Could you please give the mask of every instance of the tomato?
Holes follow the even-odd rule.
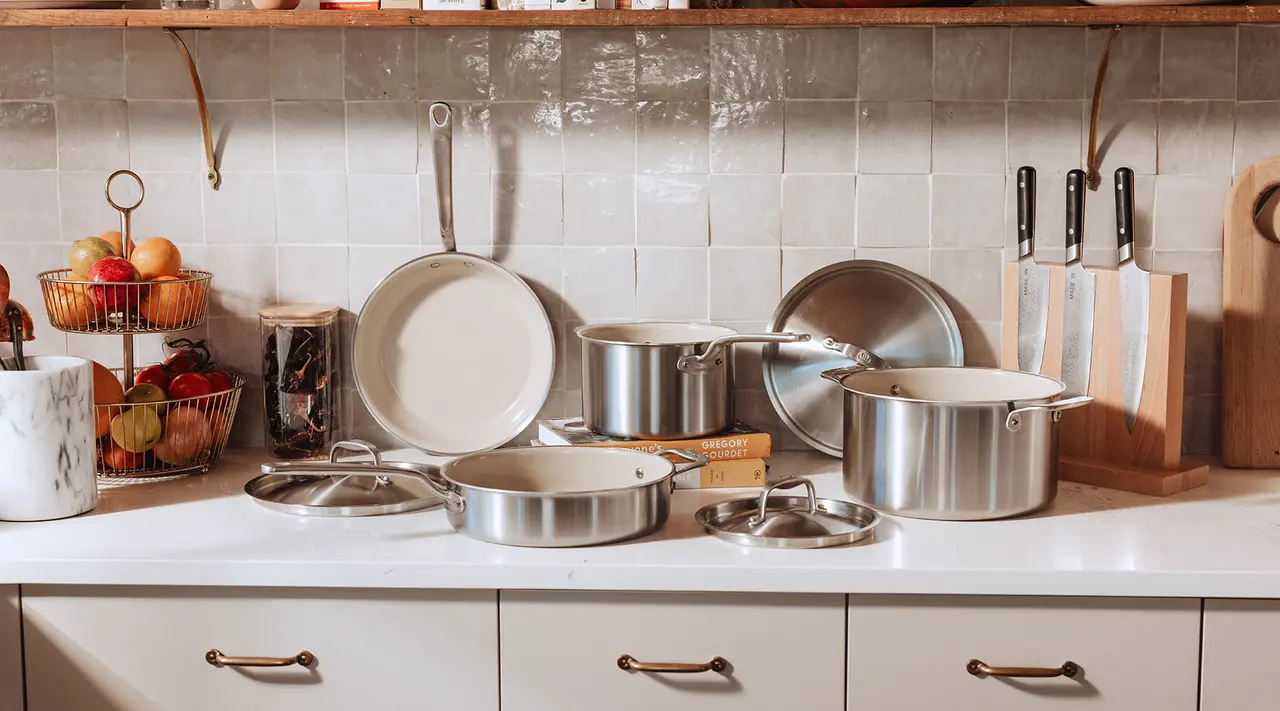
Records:
[[[135,378],[135,384],[152,384],[157,386],[163,391],[167,391],[170,381],[170,376],[161,365],[151,365],[138,372]]]
[[[163,368],[171,375],[179,375],[188,373],[196,369],[200,362],[197,354],[191,350],[183,350],[170,355],[163,364]]]
[[[168,392],[170,397],[174,399],[182,399],[196,397],[210,394],[213,390],[208,378],[201,374],[188,372],[178,375],[172,379]]]
[[[213,370],[202,374],[209,381],[214,393],[221,393],[231,390],[233,386],[233,381],[230,375],[226,371],[220,370]]]

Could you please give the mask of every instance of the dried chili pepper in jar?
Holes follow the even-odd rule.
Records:
[[[326,456],[331,445],[340,439],[339,390],[337,379],[338,307],[320,304],[294,304],[269,307],[260,312],[262,342],[265,409],[266,446],[274,456],[286,459],[316,458]]]

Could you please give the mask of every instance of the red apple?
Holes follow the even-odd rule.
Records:
[[[94,282],[109,283],[140,282],[141,278],[139,272],[129,260],[119,257],[104,257],[93,264],[89,271],[89,280]],[[138,303],[140,286],[93,286],[93,296],[98,307],[108,313],[120,312],[135,309]]]

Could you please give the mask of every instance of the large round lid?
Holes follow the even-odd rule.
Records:
[[[769,345],[764,349],[763,374],[766,390],[782,421],[805,442],[828,455],[841,456],[843,440],[843,391],[839,385],[821,378],[822,371],[854,364],[845,351],[824,345],[825,338],[867,350],[885,360],[889,367],[940,366],[963,366],[963,347],[958,326],[950,308],[927,280],[901,267],[875,260],[852,260],[828,266],[809,275],[786,294],[769,324],[768,331],[806,333],[812,337],[808,343]]]

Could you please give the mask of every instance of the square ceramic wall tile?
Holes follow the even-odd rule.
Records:
[[[1103,91],[1104,100],[1146,100],[1159,98],[1162,44],[1162,28],[1157,26],[1128,26],[1113,40]],[[1112,29],[1108,28],[1091,28],[1087,31],[1086,46],[1086,89],[1091,92],[1095,84],[1097,68],[1106,39]]]
[[[784,132],[784,102],[763,102],[750,102],[712,103],[711,108],[710,147],[710,168],[713,173],[778,173],[782,172]]]
[[[490,174],[463,174],[454,176],[454,219],[455,235],[458,245],[465,247],[492,245],[492,209],[493,201]],[[419,175],[419,223],[421,231],[421,242],[428,253],[442,250],[439,217],[437,211],[435,179],[430,175]]]
[[[144,175],[146,190],[145,209],[139,209],[131,219],[136,242],[154,236],[165,237],[178,244],[199,244],[205,241],[200,211],[195,207],[201,204],[202,190],[207,192],[207,184],[200,173],[167,173],[151,172]]]
[[[562,67],[561,62],[562,48],[560,31],[543,29],[513,29],[503,28],[491,30],[489,44],[490,57],[491,99],[501,101],[556,100],[561,97]]]
[[[495,245],[558,245],[562,243],[563,215],[562,177],[557,175],[493,175],[493,236]]]
[[[886,262],[901,267],[921,276],[928,277],[930,266],[930,249],[922,248],[902,248],[898,247],[886,248],[877,248],[859,247],[856,255],[860,259],[866,259]]]
[[[930,251],[930,278],[946,300],[959,321],[999,321],[1001,314],[1001,256],[999,250],[965,250],[935,249]]]
[[[440,28],[418,28],[417,51],[418,98],[430,101],[473,100],[487,100],[490,95],[489,30],[480,28]]]
[[[1185,393],[1189,395],[1215,394],[1222,389],[1222,370],[1223,328],[1221,323],[1188,320],[1186,337],[1186,366],[1184,386]]]
[[[1064,175],[1067,171],[1079,167],[1081,162],[1081,133],[1082,111],[1080,102],[1009,102],[1008,107],[1008,163],[1011,171],[1022,165],[1034,166],[1041,175]]]
[[[577,319],[634,319],[636,314],[636,253],[633,247],[565,247],[564,252],[564,297],[566,301],[565,317]]]
[[[784,152],[784,170],[789,173],[852,173],[856,171],[857,153],[858,103],[853,101],[810,101],[786,101]]]
[[[1024,100],[1064,100],[1085,98],[1085,27],[1013,27],[1011,33],[1010,98]]]
[[[274,110],[272,101],[230,101],[226,102],[209,102],[208,107],[212,134],[217,137],[219,147],[219,165],[238,171],[272,171],[274,164]]]
[[[202,87],[208,100],[237,100],[268,99],[272,98],[271,73],[263,69],[271,66],[271,30],[264,28],[247,28],[227,29],[208,30],[201,38],[198,64]]]
[[[495,261],[521,278],[535,293],[552,322],[553,339],[559,337],[557,324],[564,316],[564,278],[565,270],[562,247],[547,245],[495,245],[492,256]]]
[[[938,173],[963,174],[1004,174],[1006,170],[1006,113],[1004,104],[995,102],[934,102],[933,107],[932,144],[933,148],[933,172]]]
[[[347,170],[354,173],[400,173],[409,174],[417,172],[417,147],[418,143],[416,103],[409,101],[346,102],[346,136]]]
[[[1162,99],[1230,99],[1235,98],[1237,45],[1237,28],[1232,26],[1212,27],[1165,27],[1163,36]]]
[[[0,243],[41,242],[58,242],[61,236],[58,218],[59,189],[57,172],[49,171],[0,171],[0,214],[6,216],[0,222]],[[74,234],[67,239],[75,239],[86,235]],[[14,265],[10,264],[8,269],[14,269]],[[15,291],[14,298],[20,298]]]
[[[1001,333],[1001,324],[997,322],[966,322],[958,323],[964,349],[965,365],[972,367],[999,367],[999,344]]]
[[[867,100],[896,101],[927,101],[932,99],[934,59],[934,30],[930,28],[893,28],[867,27],[862,29],[860,41],[859,80],[859,98]]]
[[[1100,116],[1098,126],[1099,156],[1103,168],[1129,167],[1138,175],[1153,175],[1157,168],[1157,134],[1159,103],[1147,101],[1110,101]],[[1081,144],[1087,148],[1091,109],[1090,102],[1082,102]]]
[[[298,245],[281,245],[278,250],[278,266],[277,270],[278,286],[277,296],[279,303],[330,303],[347,309],[349,302],[348,266],[349,264],[348,246]]]
[[[713,247],[709,250],[710,280],[710,318],[717,320],[768,320],[781,298],[780,284],[781,252],[779,248],[731,247]]]
[[[1222,213],[1230,183],[1229,176],[1161,176],[1156,177],[1156,200],[1154,245],[1157,250],[1184,249],[1217,250],[1222,246]]]
[[[782,242],[787,246],[826,247],[855,246],[855,181],[853,176],[799,175],[783,175]]]
[[[195,103],[188,101],[128,101],[130,140],[130,166],[135,172],[158,171],[204,171],[203,145],[198,111]]]
[[[706,100],[710,98],[710,76],[709,57],[710,31],[706,28],[655,28],[636,30],[637,56],[636,68],[637,98],[645,100]]]
[[[708,176],[650,176],[642,175],[637,177],[636,197],[637,239],[638,244],[647,246],[706,247],[708,243],[708,219],[709,185]]]
[[[188,68],[179,55],[173,41],[166,33],[150,28],[133,28],[125,30],[125,94],[127,99],[194,99],[194,90]],[[198,57],[198,31],[188,30],[179,33],[194,58]]]
[[[1230,175],[1232,170],[1232,156],[1235,122],[1233,101],[1166,101],[1159,104],[1158,173],[1166,174]]]
[[[952,100],[1003,100],[1009,97],[1010,61],[1010,29],[1005,27],[939,27],[935,29],[933,95],[935,99]]]
[[[1187,315],[1190,322],[1219,323],[1223,317],[1223,288],[1222,252],[1218,250],[1204,250],[1184,251],[1160,249],[1155,252],[1154,268],[1163,272],[1186,273],[1188,277]]]
[[[0,75],[0,100],[31,99],[51,99],[54,95],[54,59],[52,30],[48,28],[12,28],[0,28]]]
[[[284,172],[327,172],[340,173],[346,170],[346,144],[344,103],[328,101],[308,101],[286,102],[280,101],[275,104],[276,170]]]
[[[99,235],[102,231],[119,229],[119,214],[104,200],[103,189],[110,170],[81,172],[64,170],[49,174],[56,176],[57,185],[55,194],[60,204],[60,220],[62,233],[68,241],[87,236]],[[46,235],[54,239],[59,239],[55,228]],[[29,173],[10,173],[6,175],[32,175]],[[37,237],[30,240],[21,241],[39,241]],[[40,209],[48,209],[46,203]]]
[[[276,177],[277,227],[278,241],[282,244],[345,244],[347,240],[347,176],[330,174],[304,174],[278,173]]]
[[[699,174],[708,173],[709,155],[709,126],[710,104],[702,101],[642,101],[637,103],[637,169],[643,173],[668,173]]]
[[[57,102],[58,124],[58,167],[63,170],[105,170],[112,171],[128,164],[129,152],[128,114],[125,102],[120,100],[86,100],[62,99]]]
[[[636,32],[629,28],[585,28],[581,29],[568,29],[563,32],[563,90],[565,99],[594,98],[620,100],[635,99],[636,75]]]
[[[418,216],[419,206],[417,176],[396,174],[386,175],[351,174],[347,178],[347,242],[352,245],[418,245],[420,232]]]
[[[1183,452],[1190,454],[1215,454],[1221,452],[1221,430],[1222,408],[1220,395],[1189,395],[1184,398],[1183,442]]]
[[[564,163],[565,171],[571,173],[611,173],[628,174],[636,172],[636,127],[635,104],[631,102],[594,100],[565,102],[562,123]]]
[[[800,247],[783,247],[781,254],[781,289],[783,293],[789,291],[800,281],[809,275],[827,266],[857,258],[858,252],[853,247],[834,247],[822,248]]]
[[[706,320],[708,316],[708,250],[700,248],[669,248],[641,247],[636,250],[636,296],[637,318],[642,319],[669,320]]]
[[[271,81],[273,98],[280,100],[340,100],[344,97],[343,43],[342,30],[327,28],[278,28],[271,28]]]
[[[928,176],[913,176],[865,175],[860,177],[857,187],[857,245],[867,247],[927,247],[929,243],[930,205],[930,180]]]
[[[858,103],[858,173],[929,173],[931,168],[932,115],[933,105],[929,102],[865,102]]]
[[[1233,173],[1238,175],[1263,156],[1271,156],[1280,154],[1280,102],[1237,103],[1235,110],[1236,118],[1234,145]]]
[[[562,134],[562,118],[560,104],[553,102],[510,102],[491,104],[492,157],[491,164],[495,173],[562,173],[564,168]]]
[[[115,99],[124,98],[124,30],[119,28],[54,28],[53,33],[53,53],[55,92],[58,97]]]
[[[711,180],[710,206],[711,240],[712,246],[759,247],[778,247],[781,242],[782,200],[782,175],[712,175]]]
[[[632,246],[636,245],[635,176],[600,174],[566,174],[564,178],[565,244],[579,246]]]
[[[54,103],[18,102],[0,102],[0,170],[27,170],[52,169],[57,167],[56,112]]]
[[[349,306],[350,310],[357,313],[361,310],[372,291],[388,274],[405,263],[419,256],[421,250],[417,245],[379,246],[361,246],[351,245],[348,254],[348,276]]]
[[[206,240],[210,245],[218,244],[223,245],[276,244],[276,194],[275,177],[273,173],[224,173],[219,191],[208,191],[203,197],[204,221]]]
[[[858,83],[859,28],[796,28],[784,30],[784,39],[786,74],[784,91],[786,98],[821,99],[857,99]]]
[[[711,99],[719,101],[779,100],[783,98],[785,64],[782,31],[770,28],[711,28]]]
[[[411,28],[349,28],[344,31],[344,95],[347,100],[409,101],[417,97],[416,31]]]
[[[931,222],[931,246],[953,248],[1001,248],[1004,244],[1005,176],[958,176],[936,175],[932,179]]]
[[[1275,100],[1280,99],[1280,26],[1240,26],[1238,37],[1238,69],[1236,98],[1241,101]]]
[[[277,288],[277,256],[275,246],[221,245],[207,245],[206,250],[207,267],[217,276],[218,287],[211,292],[211,314],[219,317],[234,316],[255,318],[263,307],[275,304]]]

